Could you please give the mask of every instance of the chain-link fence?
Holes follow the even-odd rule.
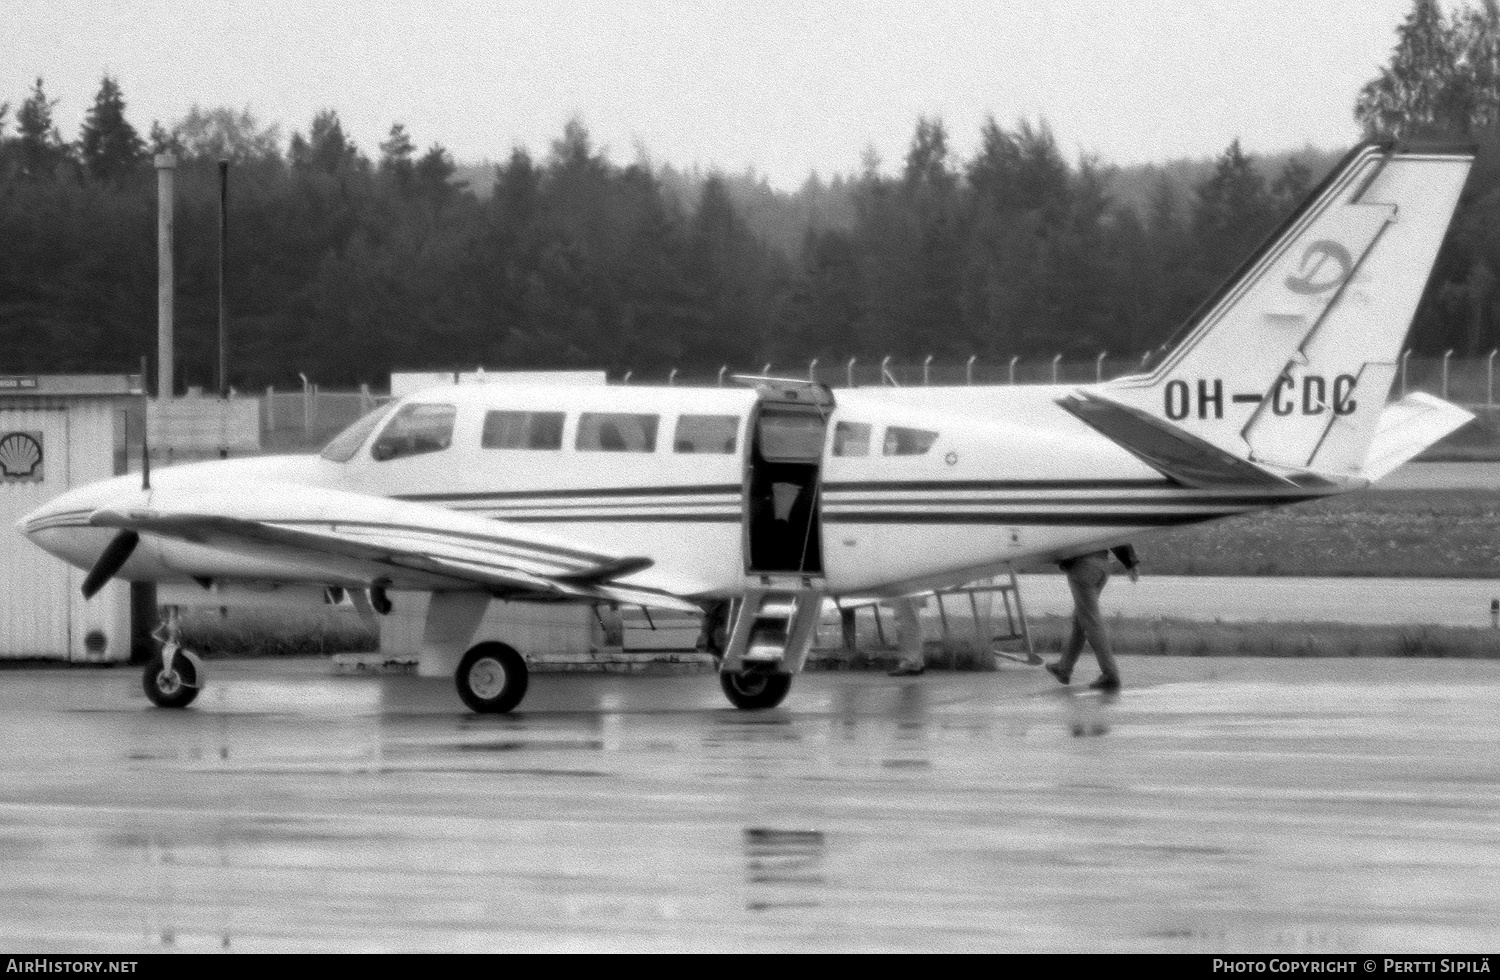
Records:
[[[264,392],[260,406],[262,446],[266,451],[279,452],[309,450],[320,447],[340,431],[365,414],[389,400],[389,396],[373,394],[366,385],[355,391],[325,391],[315,384],[309,384],[299,391],[279,392],[269,387]]]
[[[834,387],[870,386],[1087,384],[1137,373],[1152,368],[1148,358],[1117,358],[1102,354],[1091,359],[1039,358],[969,359],[959,362],[930,359],[914,362],[885,358],[872,360],[850,359],[836,363],[820,360],[803,363],[768,363],[751,367],[725,365],[718,372],[630,371],[611,379],[613,383],[706,386],[730,384],[734,375],[755,375],[812,380]],[[1498,358],[1419,357],[1403,354],[1391,394],[1398,398],[1411,391],[1423,391],[1466,406],[1494,406],[1500,393],[1496,376]]]

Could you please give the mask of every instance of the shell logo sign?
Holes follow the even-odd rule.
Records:
[[[0,482],[8,483],[21,482],[43,483],[43,434],[37,431],[14,431],[0,435]]]

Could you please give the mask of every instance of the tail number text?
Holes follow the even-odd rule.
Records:
[[[1228,399],[1234,403],[1261,404],[1269,399],[1271,411],[1279,417],[1295,414],[1316,415],[1331,412],[1336,416],[1350,415],[1358,408],[1358,402],[1352,397],[1357,379],[1354,375],[1340,374],[1330,380],[1322,375],[1304,375],[1299,380],[1286,375],[1279,377],[1269,393],[1233,393]],[[1164,386],[1164,408],[1167,418],[1174,421],[1183,420],[1194,414],[1200,419],[1223,419],[1226,397],[1223,379],[1198,379],[1194,385],[1185,380],[1173,379]]]

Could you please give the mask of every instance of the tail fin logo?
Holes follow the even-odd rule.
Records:
[[[1352,270],[1353,261],[1348,250],[1336,242],[1329,240],[1320,240],[1310,245],[1302,258],[1296,274],[1287,277],[1285,286],[1293,292],[1303,295],[1318,295],[1341,285]]]

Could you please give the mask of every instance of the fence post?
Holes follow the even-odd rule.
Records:
[[[848,361],[846,366],[847,376],[847,385],[850,389],[854,387],[854,369],[857,359],[856,357],[851,357]]]
[[[1401,353],[1400,367],[1401,391],[1402,398],[1406,395],[1408,390],[1407,379],[1407,363],[1412,351],[1408,349]]]
[[[304,426],[303,432],[305,437],[310,436],[311,432],[312,403],[311,384],[305,373],[299,372],[299,377],[302,381],[304,398],[303,422]]]
[[[811,383],[817,383],[816,369],[819,358],[812,358],[809,363],[808,374],[808,381]]]
[[[1019,360],[1019,355],[1013,355],[1009,362],[1009,384],[1014,385],[1016,381],[1015,373],[1016,365]]]
[[[1060,353],[1057,353],[1052,360],[1052,384],[1056,386],[1059,382],[1059,365],[1063,355]]]
[[[1108,353],[1107,350],[1100,352],[1096,359],[1096,382],[1102,382],[1102,365]]]
[[[930,383],[930,365],[934,356],[930,354],[926,356],[923,365],[923,385],[927,387]]]
[[[971,355],[968,359],[966,365],[966,383],[972,387],[973,382],[973,367],[978,355]]]
[[[1450,349],[1445,352],[1443,357],[1442,368],[1442,399],[1448,400],[1449,384],[1449,362],[1454,351]]]

